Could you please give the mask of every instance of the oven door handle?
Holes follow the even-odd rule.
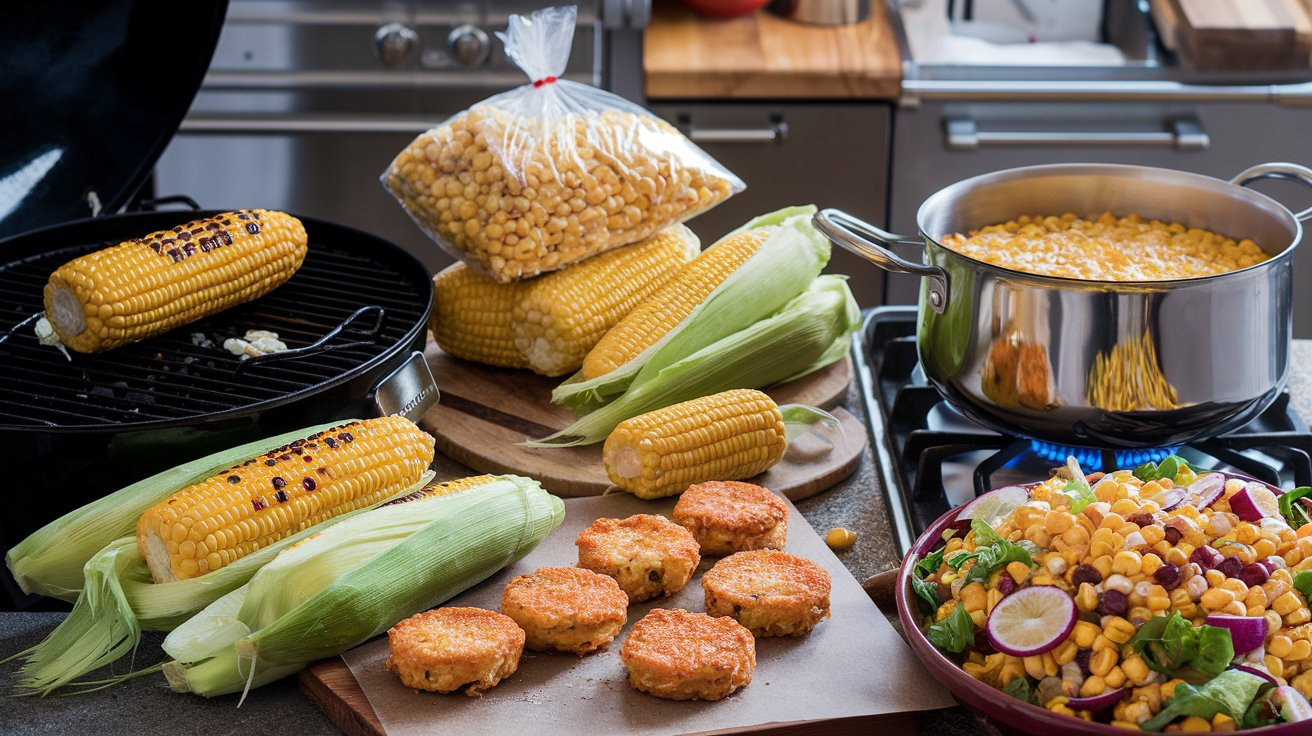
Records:
[[[313,134],[418,134],[438,125],[446,117],[436,116],[424,119],[391,116],[367,117],[286,115],[272,116],[241,116],[206,114],[195,114],[186,116],[179,128],[180,133],[199,135],[290,135]]]
[[[768,127],[754,128],[700,128],[685,124],[679,126],[680,130],[694,143],[703,144],[781,144],[787,140],[789,131],[787,123],[781,120],[775,120]]]
[[[950,118],[945,121],[945,135],[947,147],[956,150],[974,150],[986,145],[1047,146],[1100,146],[1119,145],[1172,147],[1182,151],[1199,151],[1209,149],[1210,138],[1197,120],[1170,120],[1169,130],[1157,131],[980,131],[975,120],[967,118]]]

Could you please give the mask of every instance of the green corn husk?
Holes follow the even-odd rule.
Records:
[[[654,344],[620,367],[604,375],[588,380],[578,373],[556,388],[552,395],[553,403],[565,405],[577,415],[585,415],[603,406],[625,392],[630,386],[647,380],[704,348],[773,314],[807,288],[829,261],[831,244],[810,225],[817,208],[807,205],[784,208],[756,218],[717,241],[717,245],[746,230],[769,229],[770,235],[757,251],[720,285],[681,322]]]
[[[582,417],[569,427],[545,438],[524,444],[533,447],[566,447],[602,442],[617,424],[631,417],[691,399],[736,388],[760,388],[796,378],[826,366],[842,358],[849,349],[852,332],[859,326],[860,312],[843,276],[828,275],[815,278],[810,287],[775,314],[731,335],[634,384],[618,399]]]
[[[214,601],[239,588],[283,550],[342,521],[369,511],[378,505],[343,514],[267,546],[217,570],[195,578],[155,584],[147,566],[138,554],[135,536],[116,539],[89,560],[85,568],[86,583],[70,614],[39,644],[12,656],[25,659],[14,687],[18,693],[46,695],[65,685],[92,685],[76,679],[125,656],[139,644],[142,630],[168,631],[185,622]],[[434,475],[430,470],[416,483],[397,495],[402,496],[423,487]],[[136,676],[132,673],[101,682],[113,682]]]
[[[210,477],[246,459],[266,452],[308,435],[350,420],[346,419],[302,429],[249,443],[200,458],[141,480],[64,515],[33,533],[7,552],[5,561],[22,591],[74,602],[83,586],[83,568],[91,558],[115,540],[135,534],[137,521],[144,512],[177,490]]]
[[[490,484],[451,495],[422,499],[380,509],[340,523],[294,549],[283,552],[244,586],[218,601],[178,628],[165,643],[166,651],[178,659],[163,666],[166,676],[174,690],[212,696],[254,688],[295,672],[311,661],[339,654],[383,632],[403,618],[443,602],[526,555],[564,519],[564,504],[531,479],[500,475]]]

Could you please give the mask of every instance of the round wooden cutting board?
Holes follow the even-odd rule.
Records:
[[[575,418],[568,409],[549,403],[551,390],[565,378],[548,378],[521,370],[502,369],[468,362],[450,356],[430,341],[425,353],[441,394],[439,402],[421,419],[421,426],[435,436],[440,452],[478,472],[518,474],[533,477],[554,494],[567,497],[604,494],[611,486],[602,462],[602,444],[568,448],[528,448],[519,444],[528,439],[543,437],[570,425]],[[766,391],[780,404],[799,403],[828,409],[842,422],[843,434],[832,439],[833,447],[813,435],[800,438],[780,463],[753,481],[797,501],[827,489],[852,473],[859,463],[866,441],[866,427],[854,416],[838,405],[845,399],[852,372],[847,358],[825,369]]]

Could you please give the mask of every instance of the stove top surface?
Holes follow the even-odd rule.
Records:
[[[1234,432],[1176,448],[1136,451],[1059,447],[1034,440],[1003,435],[976,424],[953,409],[926,380],[918,364],[915,338],[916,310],[915,306],[886,306],[868,311],[856,347],[858,371],[874,448],[899,552],[904,554],[918,535],[943,513],[994,487],[1044,480],[1073,453],[1087,472],[1135,466],[1147,460],[1157,460],[1172,452],[1187,459],[1193,467],[1239,472],[1284,488],[1312,484],[1312,434],[1290,404],[1287,392],[1252,422]]]

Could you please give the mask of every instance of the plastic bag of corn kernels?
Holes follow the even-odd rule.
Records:
[[[695,216],[745,188],[743,182],[691,142],[674,127],[624,99],[591,86],[557,78],[564,71],[576,16],[575,6],[539,10],[527,17],[511,15],[506,34],[499,33],[507,54],[533,82],[488,99],[419,136],[397,156],[381,177],[384,185],[432,240],[473,268],[502,282],[527,278],[645,238],[663,228]]]

